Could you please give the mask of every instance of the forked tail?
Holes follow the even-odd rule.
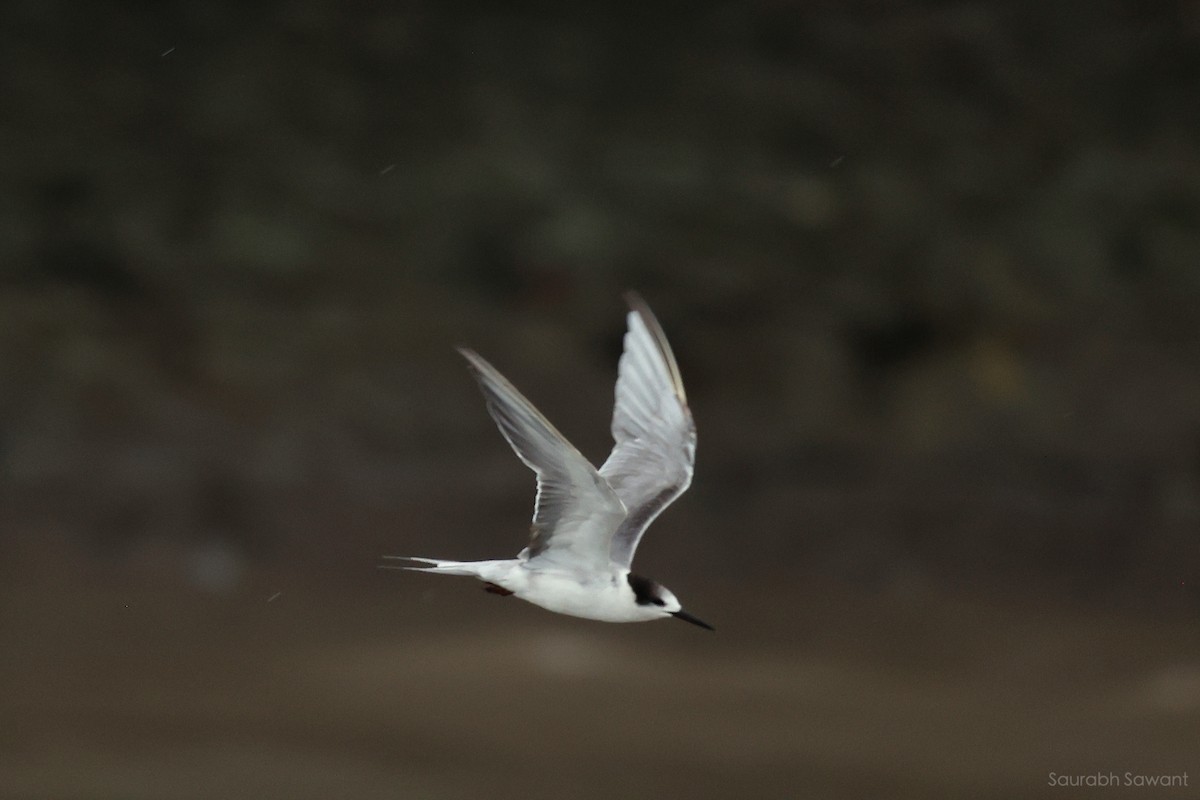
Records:
[[[479,566],[490,562],[465,562],[418,557],[384,556],[385,559],[416,562],[431,566],[406,566],[386,564],[380,566],[383,568],[396,569],[463,576],[481,577]]]

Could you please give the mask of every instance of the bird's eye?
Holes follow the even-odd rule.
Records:
[[[653,603],[658,606],[665,606],[665,602],[663,599],[659,598],[654,598]]]

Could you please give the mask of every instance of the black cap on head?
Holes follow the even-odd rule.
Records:
[[[626,578],[634,594],[637,605],[652,605],[663,606],[665,603],[661,595],[661,585],[650,579],[630,573]]]

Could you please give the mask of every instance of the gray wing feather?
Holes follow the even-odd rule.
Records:
[[[483,392],[489,413],[517,455],[537,475],[537,491],[530,543],[523,556],[557,562],[563,565],[597,570],[610,568],[609,553],[612,533],[625,516],[625,507],[615,492],[597,471],[517,389],[483,358],[469,349],[460,348]]]
[[[661,327],[644,302],[635,295],[630,295],[624,349],[620,362],[612,429],[615,446],[599,473],[615,491],[629,511],[613,537],[610,557],[615,564],[628,569],[642,535],[655,518],[690,485],[694,469],[696,432],[677,364]]]

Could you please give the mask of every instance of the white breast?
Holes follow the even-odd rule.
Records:
[[[525,601],[557,613],[607,622],[632,622],[653,620],[664,616],[661,610],[653,606],[641,606],[636,603],[634,595],[623,574],[615,574],[610,577],[600,576],[583,581],[574,573],[543,570],[530,570],[523,566],[514,570],[504,585]]]

